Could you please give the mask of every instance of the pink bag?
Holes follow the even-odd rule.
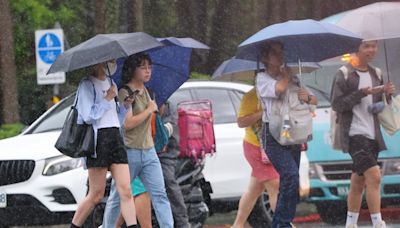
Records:
[[[182,102],[178,104],[177,113],[178,111],[178,123],[180,138],[179,142],[180,146],[180,157],[188,157],[192,158],[196,160],[203,159],[206,154],[211,154],[215,153],[216,149],[215,142],[215,137],[213,125],[213,119],[211,101],[207,100],[198,101]]]

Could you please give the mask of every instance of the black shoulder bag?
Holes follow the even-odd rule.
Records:
[[[55,145],[56,148],[62,153],[67,156],[75,158],[82,157],[86,157],[91,156],[94,152],[94,130],[92,125],[84,123],[80,124],[77,123],[78,111],[76,107],[79,97],[79,89],[77,95],[77,97],[74,104],[68,114],[61,133]],[[96,92],[93,83],[94,97],[94,102],[96,99]],[[89,78],[85,80],[90,80]]]

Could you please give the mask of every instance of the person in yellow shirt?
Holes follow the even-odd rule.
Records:
[[[267,156],[260,144],[258,133],[261,132],[261,120],[263,111],[256,92],[255,87],[243,96],[238,114],[237,123],[240,128],[245,128],[245,135],[243,145],[245,157],[252,169],[251,177],[248,189],[242,196],[240,200],[238,212],[232,228],[243,228],[245,223],[259,196],[265,191],[266,189],[269,195],[270,204],[272,210],[275,210],[277,200],[277,196],[279,192],[279,175],[273,166],[269,161]]]

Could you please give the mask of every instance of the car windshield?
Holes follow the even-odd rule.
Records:
[[[54,131],[60,131],[62,128],[69,111],[71,106],[73,105],[75,94],[72,94],[63,100],[50,112],[46,115],[27,132],[24,134],[31,134],[47,132]]]

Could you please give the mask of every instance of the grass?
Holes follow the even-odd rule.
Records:
[[[210,80],[210,76],[206,74],[204,74],[197,72],[191,72],[190,77],[190,79],[195,80]]]
[[[22,133],[21,132],[24,127],[24,125],[20,123],[16,123],[12,124],[4,124],[0,126],[0,139],[3,139],[18,135],[18,134]]]

